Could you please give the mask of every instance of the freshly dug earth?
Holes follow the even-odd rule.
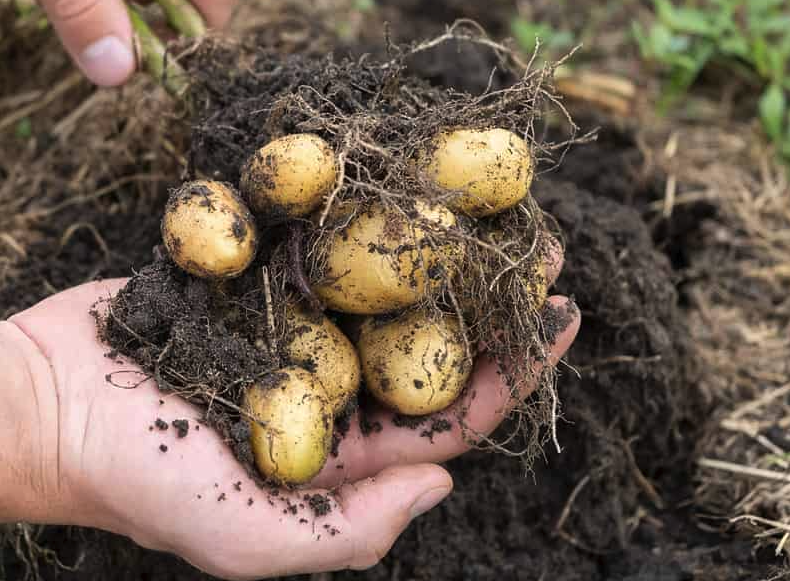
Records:
[[[678,301],[672,264],[655,246],[639,214],[631,209],[659,196],[662,176],[651,174],[644,180],[624,180],[621,176],[638,175],[644,162],[628,132],[604,131],[604,142],[575,149],[558,173],[541,176],[536,195],[541,206],[557,218],[566,242],[566,264],[557,289],[575,296],[584,318],[583,328],[567,359],[582,377],[563,365],[559,386],[565,420],[558,425],[563,454],[549,453],[534,465],[534,476],[526,476],[518,461],[476,451],[449,463],[457,488],[442,506],[414,522],[380,565],[367,572],[334,574],[334,578],[391,579],[538,579],[614,581],[752,580],[768,576],[768,556],[752,553],[750,542],[703,532],[697,525],[692,503],[691,460],[701,418],[707,411],[696,390],[695,355]],[[163,210],[165,189],[157,186],[146,196],[136,198],[122,188],[113,193],[124,203],[96,203],[67,209],[35,222],[33,243],[22,239],[30,253],[6,274],[0,293],[0,310],[7,316],[52,293],[44,282],[55,279],[58,290],[91,276],[125,274],[150,262],[159,239],[158,218]],[[13,536],[19,545],[5,544],[1,556],[2,578],[21,579],[27,570],[23,558],[40,559],[40,575],[46,579],[192,580],[208,578],[174,557],[145,550],[115,535],[73,528],[47,527],[34,529],[34,546],[56,552],[26,551],[22,535]],[[83,227],[68,239],[74,249],[62,253],[61,233],[79,221],[94,224],[110,252],[104,252],[90,229]],[[126,153],[113,157],[109,180],[135,174]],[[80,563],[74,572],[53,565],[53,553],[65,564]],[[146,140],[139,136],[132,149],[142,157]],[[70,177],[75,170],[70,164],[52,169]],[[687,232],[676,232],[668,241],[684,240]],[[459,71],[457,62],[448,59],[446,68]],[[157,166],[146,171],[175,171]]]

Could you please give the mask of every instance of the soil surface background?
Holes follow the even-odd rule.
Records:
[[[699,379],[708,371],[692,339],[684,270],[706,252],[704,247],[689,249],[704,220],[716,211],[707,204],[688,204],[668,223],[645,221],[646,209],[663,198],[667,176],[647,159],[635,125],[584,109],[574,114],[582,129],[601,127],[598,141],[572,149],[558,171],[539,175],[534,193],[542,208],[555,218],[565,236],[566,264],[555,291],[575,297],[583,316],[583,329],[560,369],[559,391],[563,414],[558,433],[562,454],[549,450],[528,475],[517,460],[476,451],[448,463],[456,491],[442,505],[413,523],[380,564],[368,571],[316,575],[315,579],[637,581],[737,580],[766,579],[778,564],[772,549],[756,550],[750,537],[726,534],[700,523],[700,509],[695,504],[694,462],[705,427],[699,419],[715,413],[716,399],[699,389]],[[66,92],[71,105],[49,107],[48,115],[37,117],[27,156],[48,156],[52,176],[20,182],[12,167],[0,166],[0,203],[5,185],[23,183],[28,196],[0,226],[22,249],[4,248],[0,268],[0,313],[7,317],[59,290],[98,277],[122,276],[151,261],[167,187],[179,181],[188,130],[179,116],[163,107],[145,112],[105,93],[94,93],[78,79]],[[79,581],[98,579],[169,581],[211,579],[175,557],[142,549],[123,537],[72,527],[31,527],[35,549],[21,545],[11,532],[0,556],[2,579],[24,579],[36,559],[40,578]],[[512,2],[492,2],[486,11],[459,0],[425,3],[382,1],[382,15],[394,28],[417,38],[433,34],[456,17],[478,18],[494,35],[507,33],[506,18]],[[411,64],[414,72],[432,82],[471,91],[483,91],[491,78],[492,54],[449,47]],[[92,128],[90,121],[70,147],[52,145],[68,127],[54,123],[87,99],[103,100],[92,113],[110,112],[116,119],[91,139],[118,145],[110,150],[85,136]],[[327,45],[292,34],[276,45],[282,49],[321,53]],[[85,183],[73,185],[82,160],[68,156],[78,148],[107,157],[107,163],[85,162]],[[1,73],[0,98],[13,94],[14,79],[25,74],[23,67]],[[69,78],[69,69],[62,57],[43,69],[55,78]],[[0,46],[2,62],[24,58],[25,47]],[[377,39],[363,35],[353,53],[375,46]],[[84,204],[69,201],[101,191],[110,192]],[[15,136],[0,134],[0,145],[20,146]],[[64,564],[79,563],[74,571],[55,565],[53,554]],[[128,90],[152,91],[150,84]]]

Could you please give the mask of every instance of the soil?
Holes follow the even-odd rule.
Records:
[[[472,452],[447,464],[457,486],[444,504],[414,522],[379,565],[367,572],[337,572],[331,578],[444,580],[554,579],[558,581],[732,581],[766,578],[775,563],[771,550],[755,551],[749,539],[715,533],[699,526],[692,477],[695,446],[713,402],[698,391],[697,381],[704,372],[690,337],[679,272],[689,261],[687,242],[699,227],[693,218],[714,212],[704,204],[689,208],[686,220],[672,229],[643,219],[643,208],[663,195],[664,176],[646,161],[631,129],[598,117],[583,125],[603,124],[599,142],[573,149],[558,170],[541,175],[534,192],[541,207],[557,219],[566,247],[566,263],[556,291],[574,296],[585,322],[568,356],[558,386],[565,419],[558,425],[561,455],[548,448],[527,477],[520,463],[492,453]],[[68,207],[34,223],[35,234],[0,287],[0,312],[6,317],[58,290],[94,277],[125,275],[151,262],[159,236],[159,220],[167,192],[162,183],[145,197],[134,196],[131,188],[114,193],[126,203]],[[36,545],[55,551],[62,564],[80,563],[73,572],[42,559],[39,572],[44,579],[73,580],[100,579],[170,581],[209,579],[175,557],[142,549],[127,539],[87,529],[45,526],[37,529]],[[206,289],[185,281],[165,259],[140,269],[140,284],[156,284],[151,303],[127,306],[140,329],[155,330],[186,297],[200,308],[208,301]],[[414,68],[416,72],[429,65],[435,70],[425,75],[433,82],[464,83],[467,90],[487,83],[491,63],[486,58],[459,66],[455,52]],[[200,340],[208,361],[217,361],[215,372],[235,376],[252,368],[248,348],[241,344],[228,353]],[[0,553],[0,570],[7,579],[23,579],[27,566],[10,543]],[[91,223],[95,229],[80,227],[63,244],[62,235],[75,223]],[[444,69],[454,71],[470,69],[460,80],[434,71]],[[433,423],[418,427],[430,435],[445,428]],[[323,510],[321,499],[304,499],[316,511]],[[46,201],[55,205],[68,199],[65,193]],[[228,173],[235,164],[217,170]],[[194,340],[187,326],[184,337]],[[197,154],[190,167],[201,163]]]

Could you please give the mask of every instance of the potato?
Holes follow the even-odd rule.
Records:
[[[270,375],[262,383],[254,385],[246,392],[245,408],[251,416],[265,425],[249,421],[251,432],[250,441],[256,465],[262,474],[280,484],[301,484],[309,481],[319,473],[327,459],[332,439],[332,414],[323,386],[314,375],[298,367],[288,367]]]
[[[514,133],[503,129],[483,130],[458,130],[442,133],[435,138],[431,147],[421,155],[421,169],[442,188],[463,192],[447,204],[452,210],[461,212],[473,217],[489,216],[515,206],[528,195],[533,176],[533,158],[526,142]]]
[[[333,150],[322,138],[310,134],[293,134],[274,140],[255,153],[242,169],[240,187],[254,213],[268,222],[278,222],[290,218],[306,216],[318,207],[333,187],[337,178],[337,164]]]
[[[166,206],[161,226],[163,240],[169,254],[175,263],[188,273],[204,278],[229,278],[241,274],[254,259],[257,247],[258,236],[254,219],[241,199],[231,186],[213,181],[193,181],[185,184],[171,196]]]
[[[461,248],[446,243],[435,251],[425,243],[426,231],[424,227],[414,225],[414,221],[393,209],[387,209],[379,204],[374,204],[350,222],[346,228],[334,233],[330,242],[324,279],[314,286],[314,293],[331,309],[352,314],[376,314],[385,313],[412,305],[438,286],[445,275],[441,263],[449,264],[449,258]],[[456,224],[455,216],[442,206],[416,201],[415,208],[419,217],[439,227],[449,228]]]
[[[386,323],[370,319],[362,326],[358,347],[366,387],[377,399],[398,413],[406,415],[424,415],[440,411],[451,405],[463,390],[471,372],[471,363],[467,357],[460,326],[454,315],[444,315],[438,318],[423,311],[412,311]]]
[[[533,265],[530,273],[527,274],[527,279],[525,282],[529,290],[531,299],[530,306],[536,311],[540,311],[545,304],[548,297],[547,270],[545,262],[540,262]]]
[[[297,305],[289,305],[287,316],[289,331],[286,340],[285,351],[292,363],[305,367],[313,373],[324,386],[334,415],[340,412],[358,390],[361,376],[359,359],[356,350],[350,341],[336,325],[322,313],[311,313]]]
[[[528,272],[523,274],[523,282],[527,288],[530,298],[530,306],[533,310],[540,311],[548,298],[547,269],[544,259],[531,264]],[[498,246],[500,246],[509,239],[503,230],[495,230],[490,233],[491,242]]]

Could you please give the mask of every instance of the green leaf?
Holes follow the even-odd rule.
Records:
[[[664,24],[675,31],[706,36],[715,35],[716,29],[708,15],[702,10],[684,7],[676,7],[667,0],[654,0],[659,18]]]
[[[362,12],[371,12],[375,10],[377,6],[375,0],[354,0],[353,6],[355,10]]]
[[[25,117],[17,122],[15,129],[15,135],[18,139],[23,140],[29,139],[32,135],[32,125],[31,121],[29,117]]]
[[[779,51],[773,50],[768,53],[768,58],[770,69],[771,80],[777,83],[781,83],[785,76],[785,66],[786,62],[782,55]]]
[[[567,47],[571,45],[573,41],[573,35],[567,31],[559,31],[546,24],[532,22],[523,18],[515,18],[511,23],[511,30],[513,35],[517,41],[525,51],[530,52],[535,50],[537,39],[539,39],[542,45],[553,51]]]
[[[653,56],[657,60],[666,60],[673,51],[673,46],[675,40],[670,29],[662,24],[658,23],[651,28],[650,35],[650,44]]]
[[[758,38],[754,39],[751,52],[753,61],[759,75],[764,78],[769,78],[771,67],[768,54],[770,49],[764,38]]]
[[[640,55],[643,59],[651,59],[653,55],[649,37],[641,23],[637,21],[633,21],[631,27],[631,33],[636,42],[639,49]]]
[[[775,83],[770,85],[761,98],[759,105],[760,117],[767,134],[773,141],[777,141],[781,138],[785,115],[787,108],[787,100],[785,92],[781,86]]]
[[[747,60],[749,60],[750,54],[750,49],[749,44],[746,38],[739,34],[735,34],[721,38],[719,42],[719,49],[727,56]]]

